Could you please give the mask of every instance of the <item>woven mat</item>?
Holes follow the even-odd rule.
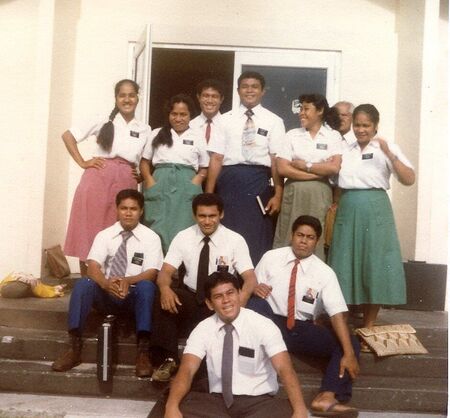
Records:
[[[429,352],[426,349],[417,338],[415,329],[410,324],[403,324],[399,325],[394,325],[376,326],[369,328],[359,328],[354,331],[362,338],[376,355],[381,357],[384,356],[404,354],[425,354]]]

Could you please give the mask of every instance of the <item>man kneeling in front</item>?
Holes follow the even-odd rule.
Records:
[[[263,256],[255,270],[258,284],[254,291],[256,297],[252,297],[246,306],[273,320],[280,330],[290,353],[328,358],[328,364],[319,393],[312,402],[311,409],[314,416],[349,418],[358,417],[358,410],[345,404],[352,397],[352,380],[359,372],[358,360],[359,346],[357,339],[350,336],[344,314],[348,310],[334,271],[317,257],[314,252],[322,231],[320,221],[315,217],[303,215],[297,218],[292,225],[291,245],[269,251]],[[324,310],[330,318],[331,328],[317,324],[316,319]]]
[[[172,383],[165,411],[165,418],[217,417],[234,417],[283,418],[287,417],[306,418],[308,414],[301,392],[301,388],[279,329],[268,319],[250,310],[240,307],[240,296],[239,283],[236,277],[226,272],[216,272],[210,275],[205,285],[205,294],[207,306],[216,313],[199,323],[189,336],[178,373]],[[189,392],[195,375],[205,355],[206,359],[210,393],[198,392]],[[277,373],[280,378],[290,400],[273,397],[278,390]]]

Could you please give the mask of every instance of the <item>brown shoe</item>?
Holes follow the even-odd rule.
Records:
[[[81,351],[71,348],[66,352],[52,364],[51,368],[55,371],[60,372],[64,372],[73,368],[81,364]]]
[[[136,370],[135,372],[137,377],[142,378],[151,376],[153,372],[153,367],[150,361],[149,357],[148,352],[143,352],[139,351],[137,355],[136,362]]]

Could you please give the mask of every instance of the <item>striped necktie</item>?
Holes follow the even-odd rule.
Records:
[[[234,328],[232,324],[225,324],[223,327],[225,331],[222,356],[221,374],[222,388],[222,394],[226,407],[229,409],[233,402],[232,382],[233,362],[233,336],[232,332]]]
[[[289,286],[288,298],[287,321],[286,325],[289,330],[293,328],[295,324],[295,294],[296,280],[298,265],[301,260],[295,259],[293,268],[292,268]]]
[[[124,277],[126,272],[127,264],[127,251],[126,247],[128,239],[134,234],[130,231],[124,231],[120,232],[122,238],[122,242],[119,247],[113,259],[110,271],[109,277]]]

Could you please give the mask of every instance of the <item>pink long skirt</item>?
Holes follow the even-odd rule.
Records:
[[[116,211],[115,198],[118,192],[124,189],[137,189],[137,183],[132,174],[132,165],[126,160],[119,158],[105,159],[105,167],[101,169],[91,168],[85,170],[75,193],[72,205],[71,212],[64,249],[65,255],[76,257],[82,261],[86,260],[93,241],[97,233],[115,223],[117,219]]]

